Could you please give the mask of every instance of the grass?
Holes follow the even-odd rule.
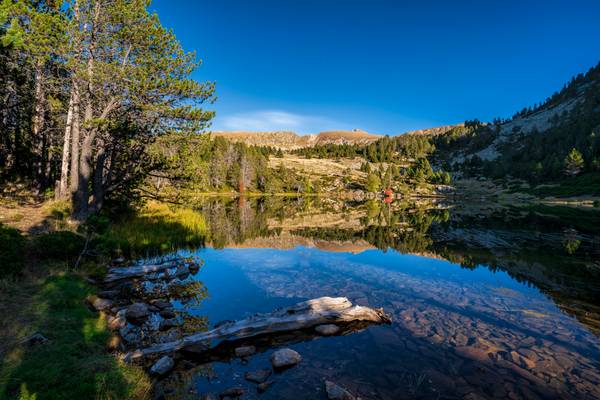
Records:
[[[568,197],[588,195],[591,196],[600,196],[600,172],[592,172],[573,178],[563,180],[556,185],[548,186],[550,185],[541,186],[528,190],[532,194],[542,197]]]
[[[196,247],[204,244],[208,234],[207,226],[203,216],[194,210],[156,202],[149,202],[137,213],[127,216],[120,221],[111,225],[101,239],[107,246],[120,249],[124,253],[130,255],[139,255],[145,252],[155,252],[162,253],[188,246]]]
[[[38,400],[83,399],[150,399],[151,382],[142,369],[124,364],[106,351],[106,344],[110,337],[104,317],[89,310],[82,299],[94,291],[80,276],[72,274],[62,274],[44,279],[41,283],[14,285],[3,291],[1,309],[6,317],[1,324],[9,323],[11,332],[27,336],[37,331],[49,339],[48,343],[33,345],[9,343],[3,340],[7,346],[3,351],[0,367],[0,399],[15,399],[34,398]],[[12,315],[18,310],[19,315]]]

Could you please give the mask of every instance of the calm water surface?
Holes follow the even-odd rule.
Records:
[[[246,361],[231,359],[186,366],[164,382],[175,399],[209,393],[217,394],[230,387],[245,387],[245,398],[326,399],[323,383],[326,378],[339,384],[361,397],[370,399],[539,398],[600,398],[599,286],[600,282],[599,242],[595,226],[597,213],[541,209],[527,211],[492,207],[463,210],[437,205],[323,204],[308,206],[304,203],[271,205],[258,202],[224,204],[213,202],[201,207],[211,225],[213,244],[205,248],[178,251],[178,255],[195,256],[206,262],[194,279],[204,289],[197,302],[180,304],[180,308],[198,317],[209,327],[223,320],[235,320],[320,296],[347,296],[354,304],[382,307],[394,317],[391,325],[371,326],[360,331],[337,337],[287,336],[259,348],[259,354]],[[304,357],[300,365],[272,377],[275,383],[265,394],[257,395],[255,386],[243,379],[246,372],[269,367],[268,357],[277,347],[292,347]]]

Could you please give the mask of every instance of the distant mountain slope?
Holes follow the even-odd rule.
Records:
[[[211,135],[215,137],[222,137],[235,142],[242,142],[251,145],[269,146],[279,148],[283,150],[292,150],[300,148],[326,144],[367,144],[375,141],[383,136],[371,134],[361,130],[341,131],[328,131],[317,134],[309,135],[300,135],[289,131],[263,132],[234,131],[230,132],[220,131],[212,132]]]

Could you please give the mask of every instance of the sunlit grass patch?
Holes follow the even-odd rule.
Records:
[[[135,254],[146,253],[163,253],[183,247],[194,247],[202,245],[205,241],[208,233],[207,225],[202,214],[191,209],[155,202],[150,202],[142,209],[136,213],[125,218],[121,221],[112,225],[102,238],[114,248],[120,248],[123,252]]]

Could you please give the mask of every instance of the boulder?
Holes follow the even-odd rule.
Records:
[[[245,375],[245,379],[251,382],[258,384],[266,382],[269,377],[270,377],[272,373],[270,369],[260,369],[260,370],[248,372]]]
[[[329,400],[357,400],[357,398],[348,391],[340,386],[330,381],[325,381],[325,389]]]
[[[148,306],[144,303],[135,303],[127,307],[126,316],[127,320],[133,323],[139,324],[143,323],[144,320],[148,318],[150,312],[149,311]]]
[[[174,311],[169,309],[164,310],[160,311],[160,316],[166,319],[171,319],[176,317],[176,315]]]
[[[282,369],[294,366],[300,362],[302,358],[301,358],[300,354],[293,350],[288,348],[284,348],[276,351],[270,356],[270,361],[274,369]]]
[[[158,376],[163,375],[169,372],[174,366],[174,362],[172,358],[168,356],[164,356],[158,360],[151,368],[150,371],[153,375],[157,375]]]
[[[331,336],[337,334],[340,330],[340,329],[337,325],[333,324],[326,324],[322,325],[318,325],[315,329],[316,333],[317,333],[322,336]]]
[[[101,298],[95,298],[92,303],[93,307],[98,311],[103,311],[108,310],[113,307],[114,303],[110,300]]]
[[[242,346],[235,349],[235,355],[238,357],[248,357],[256,353],[256,348],[253,346]]]

